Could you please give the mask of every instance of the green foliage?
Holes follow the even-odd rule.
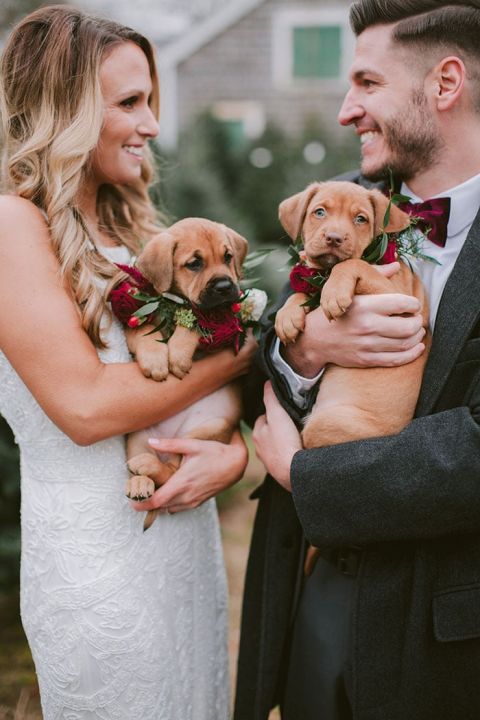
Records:
[[[0,590],[7,590],[18,583],[19,571],[20,534],[19,524],[20,502],[20,489],[18,451],[10,429],[4,419],[0,417],[0,471],[1,475],[0,482]]]

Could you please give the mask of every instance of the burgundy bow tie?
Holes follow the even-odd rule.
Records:
[[[416,226],[424,233],[429,227],[428,239],[440,247],[444,247],[447,239],[447,227],[450,214],[450,197],[444,198],[435,198],[419,203],[412,203],[410,202],[400,203],[398,207],[405,212],[411,215],[420,218]]]

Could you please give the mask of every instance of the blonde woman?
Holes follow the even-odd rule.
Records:
[[[114,262],[126,262],[158,229],[146,189],[152,174],[147,142],[157,134],[159,102],[154,57],[148,41],[128,28],[59,5],[37,10],[17,25],[4,48],[1,71],[5,194],[0,199],[0,409],[14,430],[21,451],[22,509],[21,614],[39,677],[44,720],[137,720],[225,720],[229,715],[224,568],[213,501],[199,503],[242,476],[247,454],[239,435],[227,446],[212,442],[190,441],[181,445],[186,459],[177,474],[171,499],[177,513],[161,516],[147,532],[142,532],[143,514],[134,511],[122,493],[126,476],[124,434],[145,427],[174,413],[247,370],[253,347],[251,340],[237,356],[227,350],[195,363],[191,374],[181,381],[170,376],[163,384],[146,379],[129,357],[122,329],[110,315],[106,297],[119,275]]]

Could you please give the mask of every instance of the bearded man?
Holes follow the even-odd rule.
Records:
[[[256,493],[259,499],[246,582],[235,720],[267,720],[270,708],[280,703],[283,720],[478,720],[480,713],[480,327],[480,3],[427,0],[359,0],[351,5],[350,18],[357,40],[348,91],[338,117],[342,125],[353,126],[361,141],[361,173],[341,178],[386,189],[391,170],[398,189],[415,203],[444,197],[443,231],[425,241],[424,252],[440,264],[419,261],[415,264],[429,295],[432,344],[414,420],[399,434],[303,451],[295,423],[311,405],[312,388],[326,363],[352,367],[393,366],[414,360],[424,349],[418,301],[405,295],[357,296],[348,314],[330,325],[320,309],[307,314],[305,331],[293,346],[280,350],[271,330],[264,336],[261,361],[264,374],[271,379],[264,392],[265,412],[257,421],[253,439],[270,476]],[[301,571],[306,540],[319,548],[321,556],[307,580]]]

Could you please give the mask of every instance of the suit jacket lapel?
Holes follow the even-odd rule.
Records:
[[[430,354],[426,367],[416,413],[417,417],[432,412],[459,354],[471,331],[480,313],[480,210],[476,217],[443,292],[437,315]]]

